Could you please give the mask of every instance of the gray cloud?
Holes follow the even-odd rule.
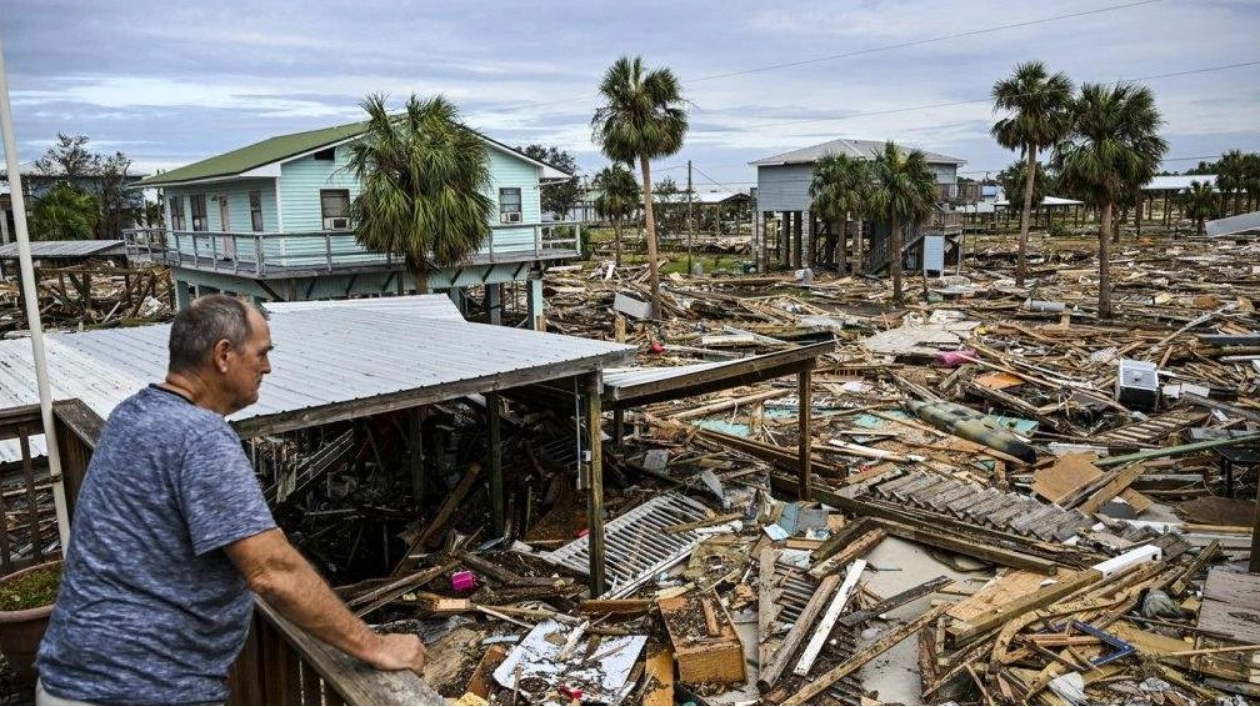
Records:
[[[659,162],[662,169],[690,160],[720,183],[743,187],[755,177],[748,160],[840,136],[896,139],[968,159],[968,170],[995,171],[1015,159],[986,136],[994,116],[985,99],[992,84],[1020,61],[1038,57],[1078,81],[1110,81],[1260,59],[1260,6],[1250,2],[1171,0],[1097,14],[764,71],[740,72],[1106,7],[1119,0],[1068,0],[1050,5],[1021,7],[993,0],[918,2],[899,0],[684,3],[649,0],[632,5],[569,1],[527,5],[502,0],[452,4],[335,0],[262,4],[228,0],[211,5],[134,0],[123,4],[62,0],[12,0],[0,12],[22,159],[37,157],[58,131],[90,135],[99,149],[123,149],[144,169],[176,166],[274,135],[356,120],[359,100],[369,92],[445,94],[459,104],[469,123],[510,144],[549,143],[574,151],[583,167],[593,171],[605,162],[590,141],[589,119],[600,74],[620,54],[641,54],[649,64],[670,66],[682,79],[692,110],[692,132],[682,153]],[[1234,147],[1260,151],[1260,87],[1254,67],[1149,80],[1165,116],[1172,157],[1198,157]]]

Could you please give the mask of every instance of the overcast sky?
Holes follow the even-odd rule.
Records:
[[[34,159],[62,132],[88,135],[97,151],[123,150],[141,171],[179,166],[279,134],[356,121],[365,93],[387,91],[397,106],[410,94],[444,94],[459,106],[467,123],[508,144],[544,143],[570,150],[588,173],[607,163],[591,142],[589,123],[601,74],[619,56],[632,53],[678,74],[690,106],[691,129],[681,153],[656,161],[656,174],[686,181],[685,161],[694,160],[696,188],[747,188],[756,177],[748,161],[839,137],[891,139],[966,159],[969,177],[999,170],[1015,159],[987,136],[994,118],[988,98],[991,86],[1021,60],[1040,59],[1079,83],[1140,79],[1152,89],[1165,119],[1171,169],[1185,169],[1230,147],[1260,152],[1260,65],[1197,71],[1260,60],[1260,2],[1246,0],[1062,0],[1056,3],[958,2],[757,0],[600,2],[448,2],[352,0],[174,2],[38,0],[7,0],[0,9],[0,23],[21,159]]]

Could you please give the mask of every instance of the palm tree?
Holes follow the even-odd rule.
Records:
[[[995,111],[1009,111],[1011,115],[996,122],[991,130],[992,135],[1002,147],[1020,151],[1026,162],[1026,173],[1021,214],[1018,260],[1016,275],[1016,285],[1022,288],[1027,272],[1027,243],[1038,150],[1052,147],[1065,137],[1070,127],[1070,110],[1073,88],[1071,81],[1063,72],[1050,76],[1042,61],[1032,61],[1017,65],[1009,78],[996,82],[992,89]]]
[[[598,215],[612,221],[615,233],[615,261],[617,266],[621,266],[622,252],[622,230],[624,221],[630,218],[638,209],[640,193],[639,187],[632,173],[625,167],[618,163],[614,163],[599,172],[594,179],[593,186],[601,192],[595,200],[594,206]]]
[[[1216,185],[1220,192],[1222,214],[1229,213],[1228,206],[1231,193],[1233,197],[1232,212],[1233,216],[1240,213],[1240,199],[1246,175],[1246,160],[1241,150],[1233,149],[1223,154],[1217,165],[1217,176]]]
[[[68,182],[60,182],[34,204],[30,218],[30,231],[32,240],[81,240],[92,239],[97,225],[101,218],[101,206],[98,197],[79,189]]]
[[[861,241],[862,218],[867,215],[867,200],[872,187],[869,162],[843,155],[825,155],[815,166],[809,192],[814,203],[810,210],[816,213],[826,222],[832,224],[838,239],[837,269],[844,273],[847,268],[848,252],[845,228],[850,216],[856,218],[858,226],[857,243]]]
[[[872,166],[873,184],[867,200],[871,216],[885,220],[890,229],[890,269],[893,281],[893,297],[896,304],[902,304],[902,266],[904,255],[902,251],[902,227],[906,224],[916,225],[930,216],[936,204],[936,180],[923,152],[916,149],[907,153],[890,141],[885,143],[883,152],[877,156]]]
[[[639,57],[621,57],[609,68],[599,86],[599,92],[604,102],[596,110],[592,119],[593,139],[607,157],[616,162],[632,164],[637,160],[641,166],[646,238],[649,264],[653,317],[660,317],[659,275],[650,165],[651,159],[672,155],[681,149],[689,125],[678,79],[667,67],[648,71]]]
[[[1248,212],[1260,206],[1260,153],[1249,153],[1244,156],[1243,178],[1241,186],[1247,197],[1246,208]]]
[[[1193,180],[1190,184],[1189,188],[1181,197],[1184,213],[1196,222],[1196,233],[1200,236],[1204,235],[1205,227],[1205,220],[1213,217],[1217,211],[1218,201],[1216,191],[1210,183]]]
[[[1151,180],[1167,150],[1167,144],[1158,133],[1163,121],[1148,88],[1128,83],[1121,83],[1110,87],[1098,84],[1084,84],[1073,108],[1073,129],[1068,139],[1055,149],[1054,163],[1063,184],[1099,208],[1099,315],[1108,318],[1112,316],[1109,267],[1110,243],[1114,206],[1127,193]]]
[[[357,241],[370,249],[403,255],[418,292],[428,292],[428,276],[434,266],[440,267],[463,261],[479,249],[490,234],[490,219],[495,205],[484,192],[489,182],[489,159],[481,137],[458,122],[458,108],[441,96],[421,101],[413,93],[400,115],[391,115],[385,105],[386,95],[371,94],[360,104],[369,115],[364,136],[350,145],[348,168],[362,185],[350,208]]]

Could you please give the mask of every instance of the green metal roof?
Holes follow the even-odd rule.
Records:
[[[134,187],[152,187],[224,177],[229,177],[351,138],[365,131],[366,121],[278,136],[182,167],[158,174],[135,183]]]

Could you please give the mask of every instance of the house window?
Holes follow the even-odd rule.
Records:
[[[334,161],[335,157],[335,148],[328,148],[314,153],[311,157],[315,160],[324,161]]]
[[[520,188],[500,188],[499,193],[500,219],[501,223],[518,223],[522,221],[522,200]]]
[[[171,225],[171,229],[175,231],[180,231],[186,228],[182,198],[176,196],[169,199],[169,212]]]
[[[255,232],[263,232],[264,226],[261,195],[261,191],[250,191],[248,195],[251,215],[252,229]]]
[[[206,214],[206,199],[205,195],[190,195],[191,219],[192,231],[204,231],[208,230]]]
[[[333,230],[348,229],[350,225],[349,218],[350,198],[348,190],[321,190],[320,195],[322,226],[324,230]]]

